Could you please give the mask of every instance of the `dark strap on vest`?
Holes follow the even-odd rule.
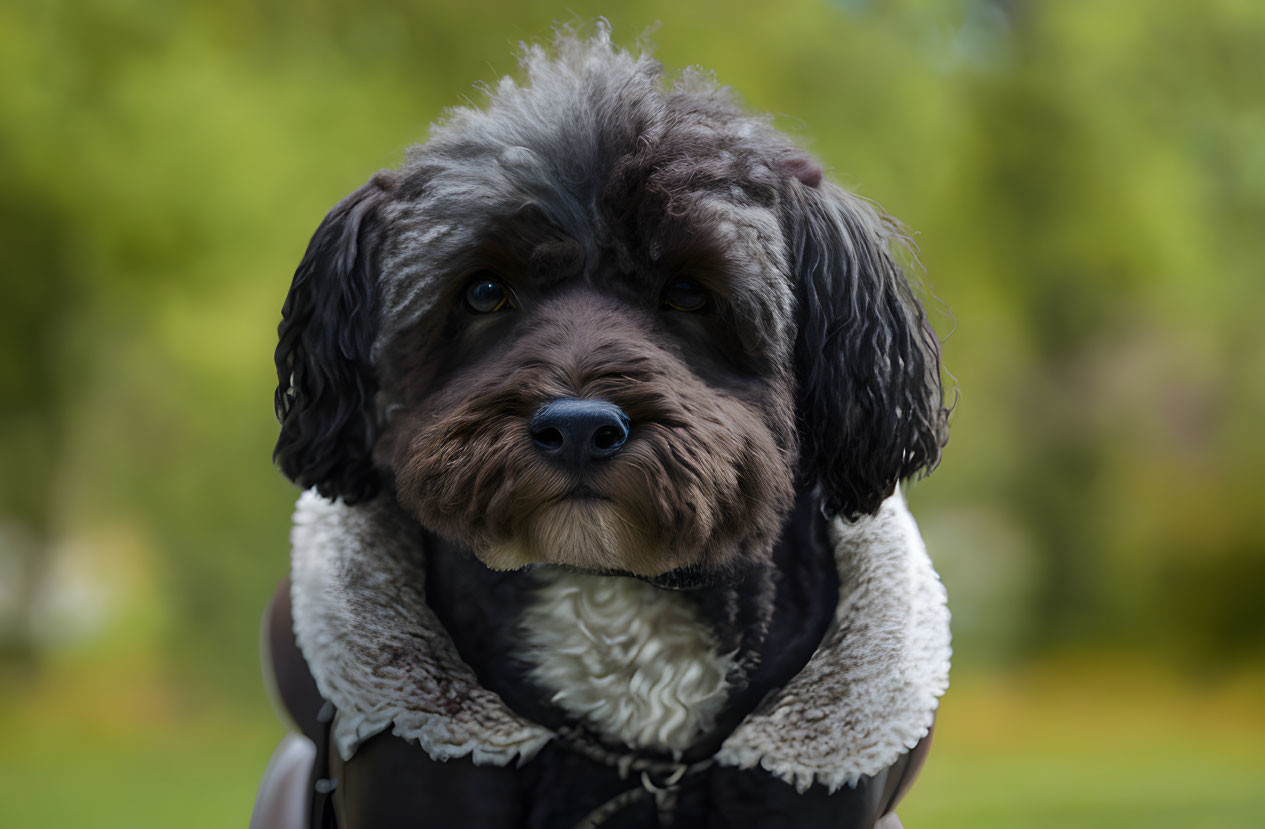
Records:
[[[621,779],[632,779],[635,784],[593,810],[575,825],[575,829],[597,829],[621,811],[648,798],[653,798],[660,826],[666,827],[672,824],[679,790],[686,778],[710,768],[714,761],[711,757],[692,763],[673,762],[638,755],[629,751],[616,751],[609,749],[581,729],[570,727],[557,731],[557,742],[569,750],[594,762],[617,770]]]
[[[332,724],[336,711],[335,706],[330,701],[325,701],[317,716],[317,720],[320,730],[319,738],[316,742],[316,757],[313,765],[309,816],[311,829],[337,829],[337,823],[332,794],[338,785],[338,779],[330,775],[329,755],[330,749]]]

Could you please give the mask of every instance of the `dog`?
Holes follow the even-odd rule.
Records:
[[[305,491],[295,514],[293,570],[268,615],[266,663],[283,707],[301,735],[286,739],[264,778],[254,826],[443,826],[884,826],[924,757],[937,699],[947,685],[947,610],[898,485],[937,466],[947,435],[938,343],[893,251],[905,241],[895,220],[827,180],[819,163],[704,73],[688,69],[669,84],[655,60],[616,48],[602,25],[589,37],[562,32],[552,50],[525,48],[526,83],[505,79],[489,90],[486,107],[453,109],[397,171],[381,171],[332,209],[312,238],[284,303],[277,353],[278,466]]]

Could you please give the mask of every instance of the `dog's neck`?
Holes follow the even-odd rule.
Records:
[[[788,519],[770,562],[734,573],[725,583],[694,591],[668,592],[632,578],[594,575],[551,568],[514,572],[489,571],[468,552],[428,535],[428,600],[484,686],[500,695],[517,713],[553,729],[579,726],[609,744],[680,757],[709,754],[767,693],[798,673],[821,640],[837,602],[837,580],[821,517],[807,497]]]

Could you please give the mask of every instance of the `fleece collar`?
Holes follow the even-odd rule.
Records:
[[[425,563],[420,531],[387,497],[353,507],[308,491],[297,502],[292,533],[292,605],[296,637],[321,693],[339,710],[333,729],[334,745],[347,761],[363,741],[389,728],[399,737],[416,741],[436,761],[468,756],[477,764],[504,765],[527,762],[557,734],[512,712],[497,695],[481,686],[425,600]],[[928,733],[940,697],[949,686],[949,617],[944,589],[930,562],[915,523],[899,491],[885,501],[877,515],[850,524],[836,518],[828,527],[839,577],[839,602],[833,623],[803,670],[770,696],[729,735],[714,758],[717,764],[742,768],[761,767],[803,792],[815,781],[832,791],[887,768]]]

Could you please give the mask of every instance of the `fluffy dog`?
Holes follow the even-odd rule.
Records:
[[[890,248],[903,241],[893,220],[826,180],[817,162],[705,75],[689,70],[667,85],[656,62],[615,49],[602,28],[590,39],[561,36],[554,51],[525,50],[526,84],[501,80],[483,109],[454,109],[396,172],[381,172],[335,207],[315,233],[285,302],[279,334],[276,462],[306,493],[296,514],[293,584],[273,604],[270,657],[284,704],[310,742],[290,742],[269,772],[256,814],[257,825],[303,819],[338,827],[441,826],[870,826],[890,811],[917,768],[948,663],[943,600],[897,489],[899,481],[934,467],[946,438],[937,341]]]

